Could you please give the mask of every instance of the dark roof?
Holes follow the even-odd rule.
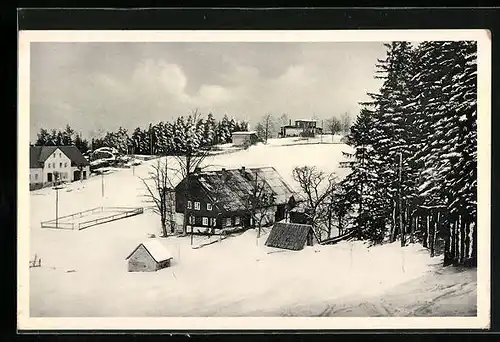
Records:
[[[40,155],[42,150],[42,146],[30,146],[30,168],[40,168],[41,166],[39,160]]]
[[[220,210],[231,212],[246,210],[248,207],[247,202],[255,187],[255,178],[256,174],[260,186],[262,183],[267,191],[274,194],[275,200],[275,204],[287,204],[291,197],[295,195],[294,191],[290,187],[273,167],[261,167],[263,168],[236,169],[222,170],[201,172],[193,175],[194,179],[198,182],[208,195],[216,204]],[[176,188],[183,187],[185,183],[184,179]]]
[[[76,146],[59,146],[59,148],[71,161],[73,167],[73,164],[77,166],[83,166],[90,165],[88,161],[82,154],[78,149]]]
[[[266,241],[265,245],[269,247],[281,248],[286,249],[295,250],[299,250],[303,249],[306,244],[308,234],[312,234],[315,238],[314,232],[311,225],[292,223],[287,223],[279,222],[275,223]]]
[[[85,166],[90,164],[83,156],[76,146],[30,146],[30,168],[39,168],[43,167],[43,164],[47,159],[56,149],[60,149],[71,161],[71,166]]]

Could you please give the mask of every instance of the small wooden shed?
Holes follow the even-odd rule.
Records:
[[[157,240],[152,239],[138,245],[130,255],[126,259],[128,262],[128,272],[153,272],[170,266],[173,256],[166,247]]]
[[[266,241],[265,246],[293,250],[302,250],[305,245],[311,246],[318,242],[318,240],[311,225],[304,224],[277,222],[273,227]]]

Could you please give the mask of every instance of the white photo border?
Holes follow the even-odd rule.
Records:
[[[434,329],[486,329],[490,327],[490,249],[490,235],[491,123],[491,33],[487,30],[477,29],[467,30],[271,30],[244,30],[201,30],[133,31],[67,30],[49,31],[41,30],[19,31],[18,42],[18,190],[17,235],[17,275],[18,330],[167,330],[174,331],[197,330],[313,330]],[[478,79],[478,122],[477,126],[478,156],[478,226],[484,227],[478,230],[477,317],[321,317],[317,318],[289,317],[125,317],[40,318],[30,317],[29,265],[30,237],[29,218],[30,208],[28,179],[29,167],[30,91],[30,42],[355,42],[422,41],[459,41],[464,40],[477,41]]]

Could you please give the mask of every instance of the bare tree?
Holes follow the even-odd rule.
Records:
[[[352,120],[351,116],[349,112],[346,112],[341,116],[341,120],[342,132],[343,130],[346,134],[348,132],[351,126]]]
[[[281,125],[288,125],[289,123],[289,118],[287,114],[285,113],[283,113],[280,117],[279,121]]]
[[[313,227],[319,233],[320,237],[322,232],[328,233],[328,229],[324,224],[325,218],[328,214],[328,200],[335,188],[337,183],[334,173],[328,174],[318,170],[315,166],[303,166],[301,167],[295,167],[292,172],[292,175],[295,181],[297,181],[305,196],[306,207],[308,213],[311,218]]]
[[[332,136],[332,142],[333,140],[333,136],[337,133],[338,133],[343,130],[342,123],[338,118],[334,117],[331,117],[333,118],[327,120],[326,123],[326,127]]]
[[[268,139],[270,138],[274,135],[275,131],[275,126],[274,119],[272,115],[273,114],[268,113],[262,118],[261,122],[258,123],[256,127],[257,134],[262,141],[267,144]]]
[[[173,233],[175,224],[173,217],[173,206],[174,198],[173,194],[174,186],[173,186],[170,173],[174,174],[176,171],[168,167],[167,157],[165,157],[163,162],[158,158],[157,164],[152,166],[152,171],[149,172],[150,179],[152,182],[151,186],[146,179],[142,178],[141,179],[147,191],[146,197],[149,198],[149,202],[152,202],[154,206],[154,212],[160,215],[161,226],[162,230],[162,237],[168,237],[167,224],[167,220]]]
[[[258,227],[258,233],[257,238],[259,238],[261,234],[261,230],[263,221],[266,216],[270,213],[270,208],[274,207],[275,199],[274,194],[268,184],[263,180],[259,180],[257,172],[255,172],[253,177],[252,184],[252,188],[250,193],[246,197],[246,208],[252,220],[252,228]]]

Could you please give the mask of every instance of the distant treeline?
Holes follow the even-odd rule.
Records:
[[[155,124],[150,123],[146,128],[137,127],[130,135],[126,129],[121,127],[115,132],[102,133],[100,137],[93,137],[90,142],[84,139],[73,130],[68,124],[63,132],[52,128],[50,132],[46,129],[42,128],[38,134],[35,145],[40,146],[69,145],[76,145],[82,153],[102,147],[114,147],[121,153],[125,154],[168,155],[181,153],[188,148],[196,149],[211,146],[218,144],[230,143],[232,139],[232,133],[236,131],[248,131],[249,125],[247,121],[238,121],[225,115],[217,122],[211,113],[204,117],[198,112],[185,116],[181,116],[171,122],[159,122]]]

